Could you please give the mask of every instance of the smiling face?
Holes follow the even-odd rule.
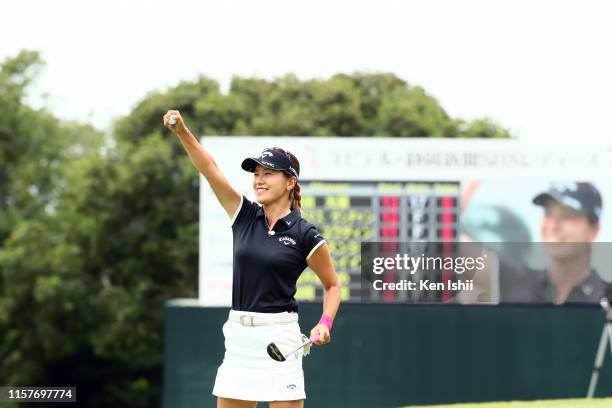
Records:
[[[575,256],[580,252],[590,248],[590,243],[595,240],[599,229],[599,225],[590,223],[587,216],[582,213],[561,204],[557,201],[552,199],[545,205],[545,212],[540,225],[541,240],[546,243],[547,251],[551,257],[559,259],[566,259]]]
[[[289,192],[295,185],[295,177],[289,177],[282,171],[268,169],[260,165],[257,165],[254,172],[253,181],[253,187],[255,194],[256,201],[264,205],[270,204],[284,198],[288,201]]]

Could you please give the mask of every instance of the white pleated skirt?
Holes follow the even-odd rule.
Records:
[[[218,369],[212,394],[216,396],[235,399],[261,402],[268,401],[285,401],[305,399],[304,375],[302,367],[303,349],[288,357],[286,361],[280,362],[272,359],[267,352],[267,347],[271,342],[275,343],[284,355],[298,348],[302,344],[302,335],[298,322],[283,323],[259,326],[246,326],[229,318],[222,328],[225,340],[225,352],[222,364]],[[263,313],[236,311],[232,310],[229,314],[251,316],[266,316],[285,315],[290,312],[274,313]]]

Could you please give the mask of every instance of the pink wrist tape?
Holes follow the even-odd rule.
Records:
[[[333,320],[328,316],[323,314],[320,319],[319,324],[322,324],[328,327],[328,328],[331,332]]]

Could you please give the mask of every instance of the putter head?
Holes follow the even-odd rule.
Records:
[[[286,361],[286,359],[275,344],[274,343],[270,343],[267,347],[267,351],[270,357],[275,360],[278,361],[283,362],[281,361]]]

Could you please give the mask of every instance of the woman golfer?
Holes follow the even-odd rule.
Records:
[[[302,358],[306,352],[303,348],[280,362],[271,358],[266,349],[272,341],[281,352],[288,353],[299,348],[304,342],[298,322],[298,307],[294,297],[297,279],[307,265],[317,274],[325,289],[322,317],[310,332],[310,336],[319,335],[316,345],[330,342],[330,330],[340,302],[340,288],[329,250],[324,239],[314,226],[301,217],[300,209],[299,162],[294,155],[280,148],[265,148],[260,156],[244,159],[241,168],[254,174],[252,183],[257,203],[250,201],[231,186],[213,159],[186,127],[178,111],[170,110],[163,116],[163,122],[179,139],[196,167],[204,176],[230,219],[233,233],[233,274],[232,305],[227,322],[223,326],[225,341],[225,355],[216,377],[213,393],[218,397],[217,408],[255,408],[258,401],[270,401],[270,408],[302,408],[305,394]]]

